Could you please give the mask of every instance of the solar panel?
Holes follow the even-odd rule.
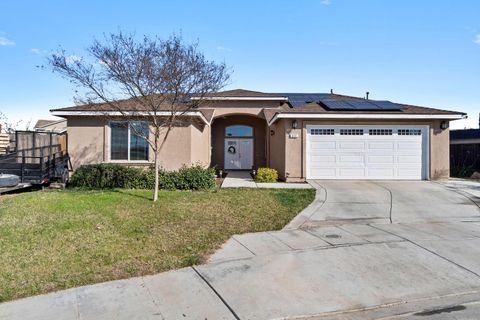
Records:
[[[294,108],[303,106],[304,105],[308,103],[315,102],[317,102],[324,98],[328,96],[328,94],[320,93],[278,93],[278,95],[283,96],[287,96],[289,102]]]
[[[355,108],[345,100],[337,100],[325,99],[320,101],[328,108],[332,110],[354,110]]]
[[[393,103],[389,101],[381,101],[367,100],[357,99],[341,100],[323,99],[319,101],[331,110],[345,110],[354,111],[356,110],[361,111],[369,110],[373,111],[390,110],[400,110],[401,106],[397,104]]]
[[[388,101],[371,101],[376,105],[381,109],[384,110],[399,110],[401,109],[401,105]]]
[[[354,109],[359,110],[380,110],[380,107],[379,107],[371,102],[370,100],[348,100],[348,102]]]

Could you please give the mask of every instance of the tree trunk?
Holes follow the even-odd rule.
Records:
[[[158,199],[159,187],[159,158],[158,151],[155,151],[154,165],[155,167],[155,180],[154,191],[153,200],[155,203]]]

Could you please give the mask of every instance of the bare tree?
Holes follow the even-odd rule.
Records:
[[[146,139],[154,154],[155,182],[153,200],[157,202],[159,183],[159,155],[172,129],[182,121],[187,121],[186,113],[201,106],[209,94],[218,91],[226,85],[230,74],[225,64],[208,60],[198,49],[197,43],[191,44],[185,43],[182,38],[174,35],[168,39],[152,38],[145,36],[138,42],[133,35],[126,35],[120,32],[105,37],[103,41],[95,40],[87,50],[90,61],[68,54],[63,50],[53,55],[48,60],[54,72],[58,72],[81,89],[83,93],[77,93],[76,102],[87,105],[110,116],[112,111],[130,120],[141,120],[150,122],[148,135],[132,126],[134,134]]]
[[[8,116],[4,113],[0,111],[0,133],[3,131],[10,134],[15,132],[17,130],[21,130],[20,126],[23,122],[26,124],[22,127],[25,129],[22,129],[26,131],[30,130],[31,120],[25,121],[19,120],[15,122],[10,121]]]

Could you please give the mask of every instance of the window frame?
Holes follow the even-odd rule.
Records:
[[[254,126],[247,125],[241,124],[233,124],[231,125],[226,125],[224,128],[224,137],[227,138],[253,138],[255,134],[255,130]],[[227,128],[232,127],[234,127],[237,126],[247,127],[251,129],[251,135],[247,136],[237,136],[239,135],[232,136],[228,136],[227,133]]]
[[[109,133],[108,142],[109,149],[108,152],[108,156],[109,162],[116,163],[123,163],[127,162],[132,163],[150,163],[150,146],[147,141],[147,160],[131,160],[131,122],[137,122],[146,123],[150,128],[150,123],[147,121],[140,121],[118,120],[113,120],[108,122]],[[127,130],[128,134],[127,135],[127,159],[112,159],[112,123],[119,123],[123,124],[128,123]],[[148,134],[149,136],[150,134],[149,129]]]

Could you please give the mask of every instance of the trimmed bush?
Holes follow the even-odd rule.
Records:
[[[122,188],[135,189],[153,189],[155,179],[154,168],[145,169],[128,167],[117,164],[96,164],[82,166],[75,171],[70,181],[70,186],[74,187],[96,189]],[[199,165],[195,165],[190,167],[184,166],[177,171],[170,171],[160,170],[159,175],[159,188],[169,190],[205,190],[216,187],[214,177],[215,173],[214,169],[208,168],[206,169]]]
[[[256,181],[262,183],[268,183],[277,182],[278,178],[278,173],[275,169],[271,168],[260,168],[257,170]]]

